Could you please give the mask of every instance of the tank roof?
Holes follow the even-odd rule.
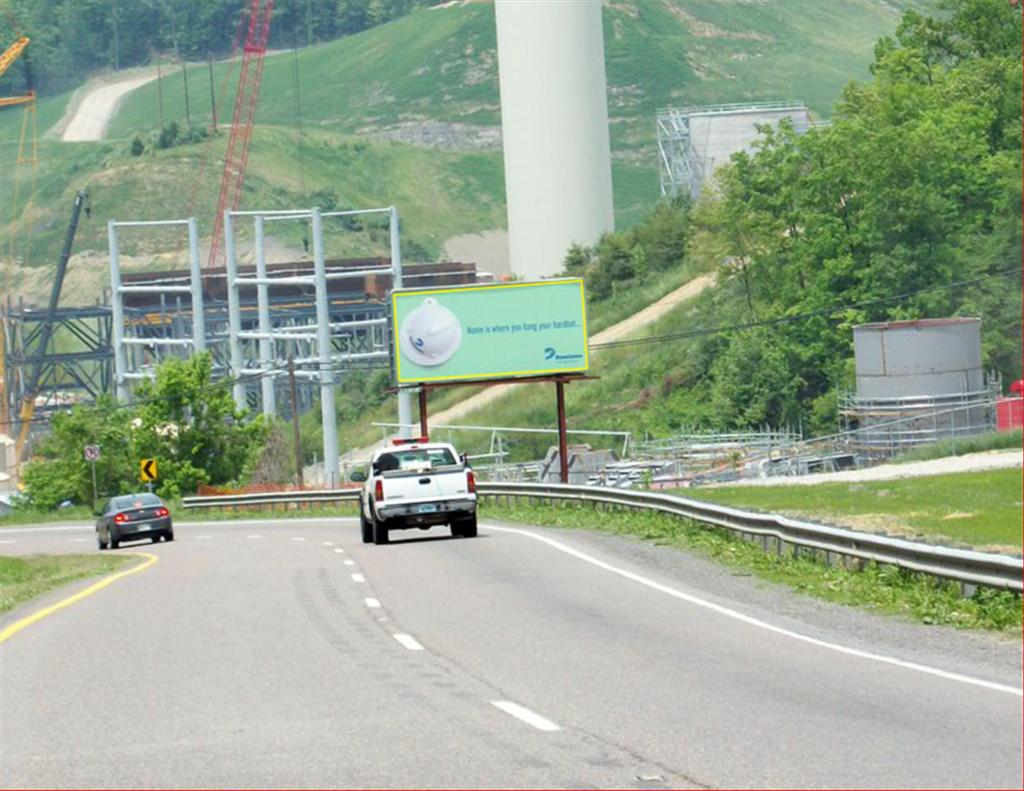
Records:
[[[902,329],[944,326],[980,322],[980,317],[954,317],[950,318],[906,320],[870,323],[855,325],[853,330],[874,329],[884,330],[893,329]]]

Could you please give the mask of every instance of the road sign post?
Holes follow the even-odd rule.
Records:
[[[156,480],[158,476],[157,467],[157,460],[150,458],[140,460],[140,480],[148,485],[148,489],[152,492],[152,482]]]
[[[91,466],[93,493],[92,505],[94,511],[98,500],[97,487],[96,462],[101,458],[100,445],[85,445],[83,454],[86,461],[90,462]]]

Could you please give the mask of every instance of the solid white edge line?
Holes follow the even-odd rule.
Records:
[[[361,583],[365,582],[365,576],[359,573],[353,573],[351,576],[352,580],[357,583]]]
[[[491,705],[520,720],[539,730],[549,732],[559,731],[560,727],[550,720],[520,705],[510,701],[490,701]]]
[[[1013,687],[883,655],[844,646],[795,632],[686,593],[602,561],[556,540],[522,529],[502,527],[487,524],[482,526],[495,531],[521,535],[541,542],[583,561],[665,594],[761,629],[843,654],[919,672],[957,682],[1024,697],[1024,690]]]
[[[402,646],[409,650],[416,651],[424,650],[423,646],[410,635],[402,633],[398,633],[392,635]]]
[[[381,604],[379,600],[375,598],[369,598],[369,597],[364,600],[367,607],[372,609],[381,607]]]

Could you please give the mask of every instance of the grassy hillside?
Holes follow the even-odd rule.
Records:
[[[342,207],[395,202],[399,207],[410,248],[429,258],[440,254],[444,241],[453,235],[505,226],[502,164],[497,134],[499,117],[493,5],[471,3],[437,10],[425,10],[345,39],[267,58],[243,205],[281,207],[307,204],[318,191]],[[804,98],[818,114],[825,116],[846,80],[866,78],[874,40],[894,29],[904,0],[745,2],[687,2],[683,0],[618,0],[605,4],[605,35],[615,163],[613,174],[618,227],[633,225],[658,198],[653,116],[658,106],[779,98]],[[107,142],[62,144],[52,134],[41,142],[35,203],[26,211],[28,169],[21,167],[22,183],[16,201],[12,185],[20,111],[0,111],[0,232],[6,253],[16,217],[19,237],[14,267],[8,254],[5,286],[41,298],[48,284],[42,268],[57,258],[74,189],[89,188],[94,212],[81,227],[76,245],[91,273],[79,282],[78,301],[93,301],[103,278],[107,219],[183,217],[191,203],[205,235],[210,233],[226,139],[223,134],[210,143],[209,165],[199,178],[202,143],[154,152],[151,143],[158,126],[160,90],[166,118],[185,125],[184,85],[177,71],[128,95],[112,121]],[[192,121],[201,125],[210,121],[208,69],[202,64],[189,69]],[[38,118],[40,133],[57,124],[71,96],[65,94],[40,100]],[[356,254],[382,249],[374,234],[347,234],[333,252]],[[408,144],[425,125],[441,123],[448,136],[443,148],[430,149]],[[306,140],[301,166],[295,141],[295,99],[300,99]],[[129,144],[136,134],[150,147],[142,157],[130,157]],[[222,123],[230,117],[231,89],[219,113]],[[154,252],[164,240],[150,236],[149,248],[131,252]],[[297,231],[281,238],[289,247],[300,243]],[[230,65],[215,66],[217,86]],[[293,73],[295,64],[300,78],[297,97]],[[26,249],[26,229],[31,229],[31,247]]]
[[[333,201],[339,208],[397,204],[402,219],[403,237],[413,258],[436,259],[449,236],[504,226],[503,164],[499,151],[437,151],[394,143],[378,142],[322,131],[308,133],[302,152],[305,177],[305,198],[300,181],[299,153],[292,130],[263,126],[254,133],[243,201],[245,206],[288,207]],[[21,185],[17,251],[20,261],[29,253],[29,265],[9,268],[6,287],[40,298],[48,283],[42,272],[54,262],[61,246],[75,189],[89,190],[93,216],[80,222],[75,251],[106,251],[106,220],[113,218],[144,220],[186,216],[191,200],[203,235],[209,234],[217,199],[226,136],[210,141],[207,166],[201,169],[206,143],[191,144],[132,157],[123,141],[65,144],[50,140],[42,141],[36,178],[37,192],[31,208],[25,212],[27,180]],[[641,215],[656,198],[656,175],[652,168],[630,163],[615,163],[617,221],[627,225]],[[326,239],[328,254],[347,255],[378,254],[386,252],[386,234],[380,229],[334,233]],[[125,254],[143,256],[161,252],[181,255],[183,241],[168,232],[124,235]],[[78,299],[89,302],[97,296],[106,272],[105,260],[90,264],[94,278],[79,283]],[[281,225],[273,228],[279,242],[301,250],[300,227]],[[184,265],[180,260],[153,260],[153,267]],[[5,250],[13,226],[3,224]],[[10,220],[10,210],[5,202],[1,219]],[[9,165],[15,153],[7,149],[4,161]],[[30,251],[24,231],[31,226]]]
[[[875,40],[893,30],[898,21],[897,6],[880,0],[755,2],[688,2],[684,0],[617,0],[605,3],[605,38],[610,110],[617,148],[645,145],[653,141],[653,112],[664,106],[785,98],[804,99],[817,114],[827,116],[841,87],[850,79],[865,79]],[[492,4],[473,4],[419,12],[353,36],[303,50],[297,55],[303,113],[306,122],[342,132],[377,130],[426,120],[481,125],[500,124],[494,12]],[[260,123],[292,124],[295,96],[292,55],[285,53],[266,60],[259,114]],[[138,90],[124,103],[110,130],[114,137],[154,128],[158,104],[158,87],[154,83]],[[207,67],[201,65],[190,70],[193,117],[207,123],[210,113]],[[180,75],[172,75],[162,84],[165,106],[172,115],[184,116],[184,87]],[[218,84],[226,65],[220,65],[214,79]]]

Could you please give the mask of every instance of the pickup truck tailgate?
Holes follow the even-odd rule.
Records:
[[[386,473],[383,476],[384,502],[400,501],[404,502],[435,501],[466,495],[467,491],[466,472],[461,469],[444,471],[439,470],[420,472],[409,471]]]

